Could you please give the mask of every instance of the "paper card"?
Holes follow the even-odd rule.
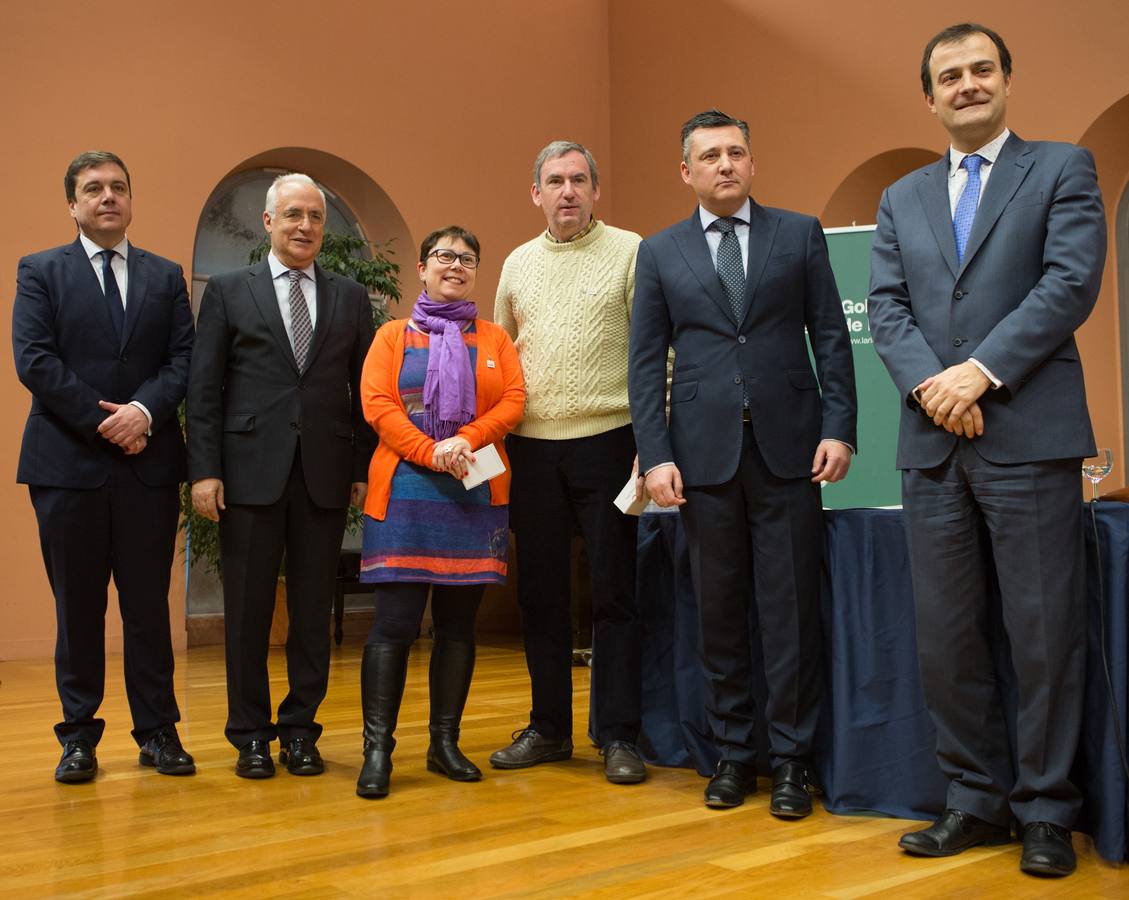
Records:
[[[621,512],[628,515],[639,516],[650,502],[650,498],[644,487],[642,499],[636,501],[635,494],[635,484],[636,480],[634,476],[629,476],[628,481],[613,502]]]
[[[474,452],[475,461],[468,464],[468,473],[462,480],[466,490],[471,490],[482,483],[499,475],[506,471],[505,466],[494,444],[489,444]]]

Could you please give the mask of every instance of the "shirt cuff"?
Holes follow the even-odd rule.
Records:
[[[994,389],[998,389],[1003,386],[1003,382],[998,379],[987,367],[974,358],[970,358],[969,361],[973,363],[990,381]]]
[[[147,436],[151,436],[153,419],[151,414],[144,404],[136,400],[131,400],[129,405],[136,407],[142,411],[148,421]]]
[[[658,469],[674,465],[673,461],[666,462],[660,463],[654,466],[649,469],[644,473],[644,477],[648,475],[652,472]]]
[[[840,444],[848,448],[853,456],[857,452],[854,446],[849,443],[848,442],[833,438],[826,438],[826,440],[830,440]]]

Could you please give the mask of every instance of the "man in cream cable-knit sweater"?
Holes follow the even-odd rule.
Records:
[[[594,645],[592,690],[595,701],[596,737],[604,757],[606,778],[616,784],[644,781],[646,769],[635,748],[640,725],[640,624],[635,601],[636,519],[621,514],[612,503],[631,469],[635,451],[627,393],[627,352],[638,235],[605,225],[591,215],[600,191],[595,161],[583,145],[557,140],[541,150],[534,167],[533,202],[544,211],[549,226],[543,234],[514,250],[503,265],[494,316],[514,340],[527,383],[526,416],[506,441],[512,466],[511,523],[516,536],[518,593],[533,700],[529,722],[512,743],[489,758],[496,768],[513,769],[568,758],[572,755],[570,568],[573,522],[580,524],[591,566]]]

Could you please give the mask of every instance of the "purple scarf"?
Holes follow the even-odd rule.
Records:
[[[463,323],[474,320],[477,314],[476,304],[470,300],[450,303],[436,302],[425,291],[421,292],[412,310],[411,321],[423,332],[429,335],[429,355],[423,392],[425,432],[436,441],[450,438],[475,417],[476,408],[475,377],[462,332]]]

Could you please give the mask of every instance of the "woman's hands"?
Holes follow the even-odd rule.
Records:
[[[433,450],[431,468],[436,471],[447,472],[456,478],[461,479],[466,475],[468,463],[473,462],[475,458],[468,440],[460,435],[442,441],[436,442]]]

